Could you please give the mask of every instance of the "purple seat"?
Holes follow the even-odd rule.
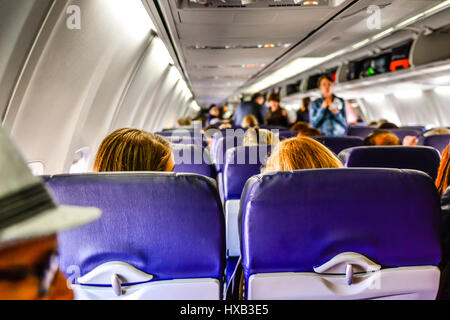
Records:
[[[190,137],[194,138],[195,136],[195,132],[190,130],[183,129],[179,129],[177,130],[169,131],[157,132],[154,134],[159,135],[165,137]],[[201,136],[200,134],[199,137]]]
[[[206,141],[202,138],[197,138],[186,136],[162,136],[163,138],[167,140],[171,143],[175,145],[177,144],[194,145],[205,147],[209,146],[208,145]]]
[[[241,199],[242,221],[242,246],[245,287],[248,299],[366,299],[373,298],[410,299],[435,299],[438,290],[440,273],[437,267],[441,259],[439,199],[433,181],[429,176],[417,171],[389,169],[321,169],[289,172],[270,173],[253,177],[247,182]]]
[[[349,136],[353,136],[360,137],[364,139],[365,138],[373,132],[377,128],[371,127],[350,126],[348,129],[347,134]],[[395,134],[402,141],[407,136],[418,136],[423,132],[421,131],[409,129],[390,129],[386,131],[389,131]]]
[[[224,196],[225,200],[240,199],[242,191],[247,180],[254,175],[260,174],[262,168],[265,164],[268,156],[270,155],[271,149],[271,145],[262,145],[258,146],[250,146],[252,147],[242,146],[227,150],[225,158],[224,171]]]
[[[225,237],[224,218],[216,186],[213,180],[199,175],[185,174],[144,172],[146,173],[115,173],[53,176],[48,185],[55,198],[60,204],[80,206],[93,206],[101,209],[103,213],[99,220],[86,226],[59,234],[60,268],[69,275],[73,266],[77,266],[82,277],[77,283],[88,284],[81,289],[89,291],[89,286],[108,286],[108,280],[120,270],[122,278],[122,286],[128,286],[132,297],[150,299],[219,299],[221,292],[221,283],[225,265]],[[138,282],[148,283],[149,287],[134,292],[131,288]],[[171,284],[173,279],[180,279],[178,287]],[[107,274],[100,278],[99,270]]]
[[[246,147],[243,146],[231,149],[226,152],[223,176],[224,204],[226,220],[226,233],[227,257],[238,257],[240,253],[239,231],[238,224],[239,205],[242,191],[248,179],[255,175],[261,174],[261,168],[265,165],[267,157],[271,154],[271,146],[266,145]]]
[[[280,126],[273,126],[261,125],[260,128],[262,129],[273,130],[286,131],[290,130],[286,127]]]
[[[413,130],[421,132],[421,133],[425,131],[426,129],[426,127],[424,126],[401,126],[400,129],[411,130]]]
[[[235,136],[230,136],[219,138],[215,144],[212,148],[211,153],[211,157],[216,167],[217,172],[219,173],[223,172],[225,157],[227,150],[243,145],[244,135],[237,135]]]
[[[401,143],[405,137],[408,136],[419,136],[423,133],[421,131],[408,129],[391,129],[387,131],[389,131],[395,134],[400,139]]]
[[[360,137],[364,139],[365,138],[377,128],[365,126],[352,126],[352,125],[348,127],[347,131],[347,135],[350,136]]]
[[[337,137],[325,136],[323,137],[314,137],[315,140],[321,143],[337,155],[338,154],[343,150],[346,149],[354,147],[362,146],[363,144],[363,139],[359,137],[349,137],[351,136],[343,137]]]
[[[446,134],[447,135],[435,135],[427,137],[424,138],[423,145],[426,146],[435,147],[433,148],[437,149],[441,154],[450,142],[450,135]]]
[[[187,145],[179,144],[172,146],[172,151],[174,155],[175,167],[174,172],[179,173],[191,173],[203,175],[215,179],[216,177],[216,171],[215,167],[212,162],[209,151],[205,148],[195,145]]]
[[[283,140],[296,137],[298,136],[298,132],[286,131],[279,131],[279,135],[278,135],[280,140]]]
[[[436,149],[429,147],[416,146],[412,147],[398,146],[368,146],[366,147],[357,147],[344,150],[339,155],[339,157],[345,165],[347,167],[365,167],[386,168],[409,169],[418,170],[426,173],[435,180],[440,163],[440,157],[439,153]]]

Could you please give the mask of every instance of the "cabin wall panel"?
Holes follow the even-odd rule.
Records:
[[[168,77],[164,80],[167,68],[160,60],[149,44],[151,39],[151,22],[147,24],[142,18],[144,14],[148,20],[147,13],[139,0],[79,0],[57,2],[58,9],[48,15],[53,24],[48,23],[46,35],[36,39],[36,48],[31,57],[32,62],[24,69],[29,76],[16,84],[21,94],[14,97],[14,108],[5,120],[6,127],[29,161],[39,160],[45,162],[45,174],[68,172],[76,150],[88,146],[94,155],[101,141],[112,129],[145,122],[140,118],[147,114],[148,119],[154,119],[154,113],[163,106],[168,107],[167,101],[173,99],[171,90],[179,80],[174,77]],[[78,5],[81,9],[81,30],[68,30],[66,23],[67,18],[66,9],[70,5]],[[164,117],[159,117],[157,128],[167,126]],[[141,21],[136,17],[136,10],[141,10]],[[135,12],[126,12],[134,6]],[[149,107],[154,108],[154,112],[148,112]],[[158,87],[162,87],[160,91],[153,93]],[[149,104],[149,100],[155,103]]]
[[[0,114],[3,120],[6,110],[17,80],[20,74],[34,41],[35,37],[39,30],[52,4],[52,0],[0,0]]]
[[[425,125],[431,127],[450,126],[450,93],[439,93],[434,89],[421,91],[412,92],[410,96],[403,93],[400,97],[393,94],[378,94],[371,96],[370,95],[359,99],[360,105],[368,122],[385,119],[400,126],[415,125]]]

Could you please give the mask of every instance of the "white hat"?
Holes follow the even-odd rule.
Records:
[[[10,243],[54,234],[58,232],[81,226],[98,219],[101,215],[101,210],[94,208],[88,208],[65,206],[56,206],[42,179],[33,176],[22,156],[3,129],[0,127],[0,246],[6,245]]]

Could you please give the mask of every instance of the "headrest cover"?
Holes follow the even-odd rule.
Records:
[[[266,161],[271,152],[272,146],[268,145],[261,145],[259,146],[255,146],[245,147],[243,146],[231,149],[226,152],[224,171],[224,194],[225,200],[236,199],[240,199],[242,191],[247,180],[252,176],[260,174],[262,168],[266,163]]]
[[[440,162],[440,154],[436,149],[429,147],[416,146],[412,147],[396,146],[369,146],[367,147],[357,147],[345,150],[340,153],[339,157],[347,167],[375,167],[405,169],[409,169],[418,170],[426,173],[435,180]]]
[[[69,176],[55,176],[47,183],[59,202],[64,204],[99,207],[103,212],[102,218],[91,224],[59,235],[61,269],[67,273],[69,266],[79,266],[82,276],[91,271],[98,266],[111,261],[121,261],[132,265],[141,271],[154,275],[156,280],[163,280],[181,278],[221,278],[225,260],[224,218],[217,190],[212,179],[197,175],[166,173],[114,173],[109,174],[93,174]]]
[[[343,150],[354,147],[361,146],[363,145],[363,139],[359,137],[339,137],[329,136],[326,136],[322,137],[314,137],[313,139],[321,143],[327,147],[329,149],[336,154],[338,154]]]
[[[442,153],[447,146],[450,142],[450,135],[448,134],[445,134],[441,135],[435,135],[427,137],[424,138],[424,145],[433,147],[440,151]]]
[[[174,172],[181,173],[193,173],[208,176],[206,177],[216,178],[216,172],[215,167],[212,162],[209,151],[205,148],[195,145],[185,145],[182,144],[178,145],[172,145],[172,152],[174,156],[175,166]]]
[[[440,216],[439,199],[432,180],[426,175],[418,171],[385,169],[321,169],[290,172],[282,172],[262,175],[251,178],[247,183],[243,192],[241,202],[241,210],[243,214],[242,233],[243,266],[246,278],[256,273],[299,272],[313,272],[313,268],[321,265],[343,252],[353,252],[361,254],[384,267],[399,267],[408,266],[437,265],[441,259],[440,236]]]

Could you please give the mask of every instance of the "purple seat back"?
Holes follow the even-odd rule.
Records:
[[[177,130],[169,131],[157,132],[154,134],[159,135],[163,137],[190,137],[194,138],[195,134],[195,132],[193,131],[182,129]]]
[[[212,179],[197,175],[168,173],[118,173],[53,176],[47,184],[59,204],[82,206],[93,206],[101,209],[103,214],[100,219],[88,225],[59,234],[60,267],[65,272],[72,266],[78,266],[83,276],[98,266],[111,261],[121,261],[132,265],[141,271],[154,275],[154,280],[162,280],[196,278],[211,278],[222,279],[225,262],[225,243],[224,216],[215,184]]]
[[[349,126],[347,130],[347,134],[348,136],[352,136],[359,137],[364,139],[365,138],[377,128],[365,126]]]
[[[418,170],[427,173],[431,178],[435,179],[437,175],[437,171],[440,164],[440,157],[439,153],[436,149],[429,147],[416,146],[412,147],[396,146],[369,146],[365,147],[357,147],[344,150],[339,155],[339,157],[345,165],[347,167],[367,167],[386,168],[409,169]]]
[[[191,173],[203,175],[212,178],[216,179],[216,171],[215,167],[212,162],[209,151],[205,148],[195,145],[186,145],[181,144],[172,146],[172,151],[174,155],[175,167],[174,172],[179,173]]]
[[[426,128],[425,126],[401,126],[400,129],[413,130],[421,132],[423,132],[427,129]]]
[[[337,155],[338,154],[343,150],[354,147],[362,146],[363,144],[363,139],[359,137],[349,137],[351,136],[343,137],[337,137],[326,136],[322,137],[314,137],[315,140],[321,143]]]
[[[441,154],[450,142],[450,135],[446,134],[444,135],[435,135],[427,137],[424,138],[424,140],[423,145],[426,146],[435,147],[433,148],[437,149]]]
[[[244,135],[236,135],[238,136],[225,137],[219,138],[214,146],[212,147],[211,156],[216,167],[217,172],[219,173],[223,172],[224,165],[225,161],[225,153],[230,149],[243,145]]]
[[[426,175],[418,171],[387,169],[321,169],[290,172],[271,173],[254,177],[247,182],[241,198],[242,224],[242,245],[244,274],[247,281],[250,275],[260,273],[299,272],[313,272],[313,268],[323,264],[339,254],[346,252],[355,252],[363,255],[385,268],[413,266],[438,265],[441,259],[440,232],[440,215],[439,198],[432,180]]]
[[[253,176],[261,173],[261,169],[265,165],[267,158],[270,154],[272,146],[268,145],[257,146],[245,147],[243,146],[231,149],[226,152],[224,170],[224,200],[240,199],[242,191],[248,179]]]
[[[278,135],[280,140],[283,140],[296,137],[298,136],[298,132],[286,131],[279,131],[279,135]]]
[[[171,143],[175,145],[177,144],[194,145],[205,147],[209,146],[208,145],[206,141],[202,138],[197,138],[186,136],[162,136],[163,138],[167,140]]]
[[[350,126],[347,131],[347,135],[350,136],[360,137],[364,139],[365,138],[373,132],[377,128],[371,127]],[[390,129],[386,131],[389,131],[395,134],[402,142],[405,136],[419,136],[422,132],[422,131],[410,129]]]

